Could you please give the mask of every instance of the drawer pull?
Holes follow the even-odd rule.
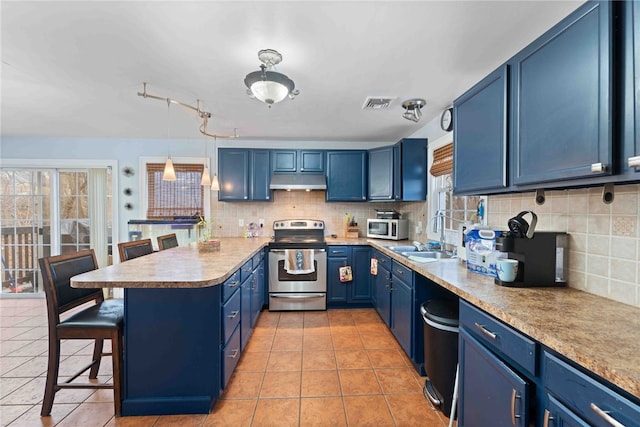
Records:
[[[511,398],[511,420],[513,425],[515,426],[516,424],[516,420],[520,418],[520,415],[515,414],[515,401],[520,398],[515,389],[512,389]]]
[[[594,403],[590,403],[590,406],[593,411],[610,425],[616,427],[625,427],[624,425],[616,420],[610,415],[605,411],[601,409],[596,405]]]
[[[332,256],[334,254],[342,254],[345,252],[341,250],[334,250],[332,251],[331,252]]]
[[[496,334],[488,330],[482,325],[477,322],[474,322],[475,325],[482,333],[495,340],[497,336]]]
[[[231,314],[227,316],[228,318],[233,319],[237,317],[239,313],[239,310],[236,310],[231,313]]]
[[[636,156],[632,157],[629,157],[628,160],[628,166],[629,168],[636,167],[640,167],[640,156]]]
[[[398,269],[396,269],[396,273],[402,275],[404,272],[402,270]]]
[[[234,287],[238,286],[239,282],[240,281],[233,281],[235,282],[231,282],[229,286],[230,288],[234,288]]]
[[[231,354],[226,357],[230,358],[235,359],[239,353],[239,349],[234,349]]]
[[[591,172],[594,173],[601,173],[606,171],[607,170],[607,166],[605,164],[601,163],[595,163],[591,164]]]
[[[549,427],[549,420],[554,421],[554,416],[553,418],[550,414],[550,411],[547,409],[545,409],[544,414],[543,427]]]

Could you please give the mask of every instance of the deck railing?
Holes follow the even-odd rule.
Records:
[[[37,259],[36,261],[37,253],[34,253],[37,249],[39,227],[1,227],[1,233],[2,275],[1,275],[3,291],[8,288],[9,292],[16,292],[21,284],[31,283],[36,290],[37,282]]]

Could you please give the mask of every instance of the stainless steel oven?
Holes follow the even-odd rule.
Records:
[[[274,240],[269,245],[268,261],[269,265],[269,311],[316,310],[326,310],[326,303],[327,282],[326,277],[327,261],[326,244],[324,240],[324,222],[317,220],[279,220],[274,223]],[[297,267],[293,266],[297,260],[301,263]],[[303,258],[305,265],[302,269]]]

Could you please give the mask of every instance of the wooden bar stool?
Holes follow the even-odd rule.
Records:
[[[158,236],[157,239],[159,250],[163,250],[172,248],[178,246],[178,241],[175,233],[171,233],[173,234],[161,235],[163,236]]]
[[[118,243],[118,249],[121,263],[122,262],[142,256],[150,254],[153,252],[152,244],[150,239],[145,239],[141,240],[137,240],[128,242]]]
[[[114,393],[115,416],[121,416],[121,401],[122,367],[123,327],[124,305],[123,300],[104,300],[102,289],[93,289],[71,288],[70,283],[71,277],[89,271],[97,269],[97,261],[93,249],[80,252],[43,258],[39,259],[47,303],[49,344],[47,377],[41,415],[46,416],[50,415],[56,391],[66,388],[82,388],[97,389],[112,388]],[[62,339],[95,339],[94,351],[91,363],[62,383],[58,383],[60,356],[60,344]],[[101,357],[111,355],[113,364],[113,383],[73,383],[73,381],[89,369],[89,379],[97,379]],[[60,315],[72,309],[92,301],[96,303],[61,320]],[[102,353],[104,339],[111,339],[112,353]]]

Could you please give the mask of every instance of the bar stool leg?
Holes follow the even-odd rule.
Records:
[[[49,341],[48,364],[47,374],[45,386],[45,390],[41,412],[41,416],[48,416],[50,415],[57,387],[59,370],[60,352],[60,341],[50,333]]]
[[[96,379],[98,374],[101,361],[101,357],[103,349],[103,339],[96,339],[95,342],[92,362],[93,364],[90,371],[89,378],[92,379]]]

